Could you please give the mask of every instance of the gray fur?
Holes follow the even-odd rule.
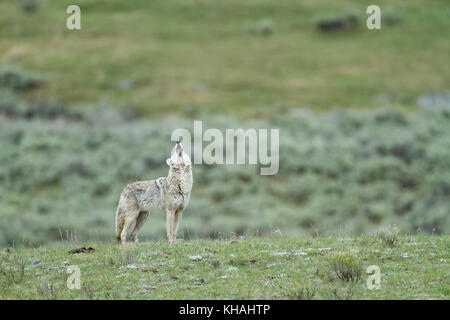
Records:
[[[170,243],[176,242],[176,235],[183,211],[187,206],[189,201],[193,183],[191,161],[189,157],[183,150],[181,143],[177,143],[171,153],[171,157],[166,161],[170,168],[167,177],[158,178],[154,180],[135,182],[127,185],[123,190],[120,196],[119,203],[116,212],[115,226],[116,236],[118,240],[125,244],[128,231],[134,222],[135,226],[131,234],[131,241],[138,242],[137,234],[147,219],[150,213],[159,212],[167,214],[167,236]]]

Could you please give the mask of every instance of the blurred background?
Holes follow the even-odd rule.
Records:
[[[167,175],[165,161],[171,149],[170,135],[174,128],[192,129],[194,120],[202,120],[205,128],[280,128],[280,172],[274,176],[259,176],[259,166],[194,165],[194,192],[181,224],[180,235],[185,238],[280,234],[284,236],[351,234],[370,234],[395,224],[404,233],[447,233],[450,228],[450,3],[445,0],[416,0],[376,1],[381,8],[381,30],[368,30],[366,8],[374,1],[348,0],[339,1],[327,0],[226,0],[141,0],[0,0],[0,245],[22,244],[37,245],[69,240],[112,240],[114,236],[114,216],[120,192],[127,183]],[[141,240],[165,238],[165,216],[150,216],[141,233]],[[68,30],[66,8],[73,3],[81,7],[81,30]]]

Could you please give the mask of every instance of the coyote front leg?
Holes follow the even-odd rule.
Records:
[[[180,208],[176,210],[174,220],[174,231],[173,238],[174,236],[174,241],[177,241],[176,237],[177,235],[178,227],[182,217],[183,212],[183,208]],[[182,241],[181,238],[180,241]]]
[[[167,217],[167,236],[169,243],[172,243],[174,239],[173,233],[174,229],[174,211],[169,209],[168,208],[166,213]]]

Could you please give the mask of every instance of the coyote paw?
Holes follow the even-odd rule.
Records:
[[[169,244],[172,244],[181,243],[185,240],[181,239],[169,239]]]

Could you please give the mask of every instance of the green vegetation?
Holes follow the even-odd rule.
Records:
[[[338,278],[342,280],[347,282],[352,281],[356,282],[360,281],[363,273],[362,263],[356,259],[353,255],[349,254],[338,254],[331,259],[332,269],[335,273]]]
[[[204,128],[280,128],[280,170],[276,176],[259,176],[259,165],[193,165],[194,187],[190,203],[185,212],[180,230],[184,238],[209,237],[214,238],[230,234],[267,235],[277,230],[282,234],[292,236],[318,234],[323,235],[372,233],[394,224],[404,233],[420,232],[446,234],[450,228],[450,112],[446,109],[407,113],[401,111],[383,110],[350,113],[342,110],[324,114],[295,110],[290,117],[276,116],[269,120],[240,121],[232,117],[208,115],[202,117]],[[5,91],[0,103],[0,218],[0,244],[24,243],[36,245],[74,238],[80,240],[109,240],[113,238],[115,208],[122,188],[128,183],[165,176],[168,171],[165,161],[171,149],[170,134],[176,128],[192,129],[193,123],[187,120],[167,119],[163,122],[144,120],[134,112],[118,113],[107,106],[99,106],[89,112],[81,112],[51,101],[27,102],[14,93]],[[163,216],[152,215],[142,231],[142,239],[162,239],[165,235],[165,220]],[[390,231],[384,234],[384,241],[395,248],[398,235]],[[19,77],[17,83],[26,83]]]
[[[339,237],[304,238],[287,238],[271,237],[242,240],[194,240],[171,246],[165,241],[156,241],[137,245],[122,246],[115,244],[90,242],[83,245],[95,247],[94,252],[71,255],[68,250],[79,247],[81,243],[67,243],[60,246],[31,249],[17,248],[7,253],[0,253],[0,299],[252,299],[449,299],[450,276],[448,244],[450,240],[449,236],[402,236],[398,247],[392,248],[386,245],[377,237],[364,236],[359,238]],[[360,275],[351,282],[339,279],[340,269],[334,270],[334,262],[341,261],[346,266],[353,266],[357,258]],[[380,269],[381,286],[379,290],[368,290],[366,284],[367,279],[366,268],[371,265],[377,265]],[[74,265],[80,266],[81,289],[69,290],[66,285],[68,276],[67,267]]]
[[[134,106],[147,115],[160,116],[172,113],[193,117],[206,110],[232,114],[238,118],[263,117],[283,109],[298,108],[329,109],[335,107],[369,108],[384,104],[410,106],[423,94],[448,90],[450,80],[447,65],[450,50],[448,8],[447,0],[424,1],[420,0],[376,1],[382,7],[382,31],[370,31],[365,28],[366,10],[371,1],[351,0],[334,1],[326,0],[305,1],[289,0],[232,0],[222,1],[200,0],[156,0],[152,1],[130,0],[76,0],[82,11],[82,30],[69,32],[66,28],[66,7],[74,1],[65,0],[51,1],[0,1],[0,62],[19,65],[48,75],[51,79],[37,97],[51,97],[71,105],[88,105],[93,102],[106,101],[124,108]],[[341,32],[323,33],[317,27],[324,16],[336,20],[350,16],[353,22],[357,18],[358,24]]]

